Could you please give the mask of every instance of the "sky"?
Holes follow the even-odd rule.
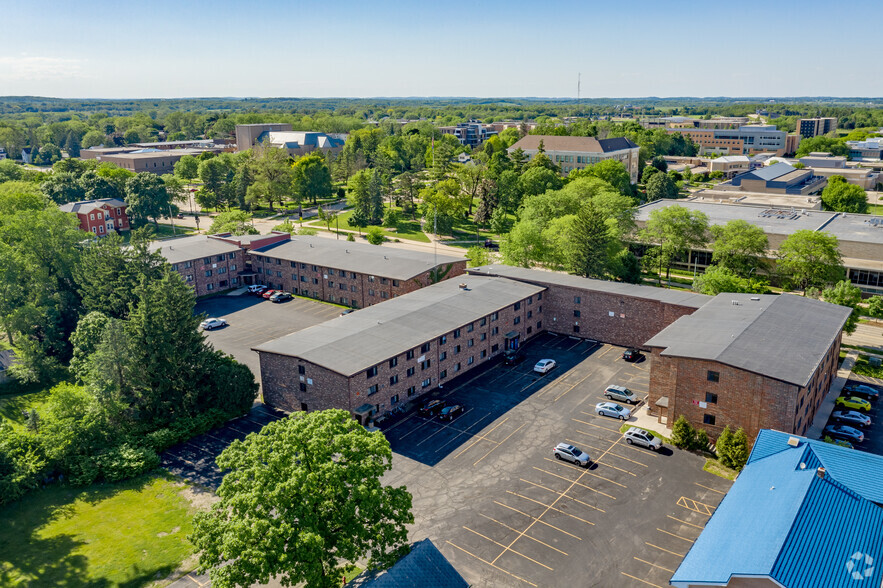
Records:
[[[581,97],[712,96],[883,96],[877,36],[883,12],[881,0],[778,0],[752,1],[632,0],[627,2],[487,0],[458,1],[314,0],[310,1],[244,0],[45,1],[0,0],[0,95],[32,95],[71,98],[282,97],[408,97],[412,96],[505,97],[577,97],[577,75],[581,75]]]

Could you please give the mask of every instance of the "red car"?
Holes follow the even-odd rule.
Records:
[[[262,294],[263,299],[269,299],[273,294],[277,292],[277,290],[271,289],[269,289]]]

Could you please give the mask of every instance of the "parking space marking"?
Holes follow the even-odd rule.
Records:
[[[492,413],[488,413],[483,416],[477,421],[462,431],[453,427],[447,427],[459,432],[458,434],[445,443],[436,448],[436,453],[443,451],[446,446],[455,441],[462,435],[469,435],[483,439],[491,442],[495,442],[480,435],[476,435],[475,433],[470,433],[469,430],[478,425],[483,420],[492,415]]]
[[[658,546],[648,542],[645,542],[646,545],[650,546],[675,556],[681,558],[685,557],[685,554],[680,554]]]
[[[614,453],[610,453],[609,455],[622,459],[643,467],[649,467],[648,465],[643,463]],[[587,447],[599,451],[604,451],[604,450],[594,446],[590,445],[584,445]],[[565,441],[574,444],[578,444],[578,442],[573,440],[567,439],[565,437]]]
[[[608,427],[599,425],[578,419],[571,417],[571,420],[594,427],[605,430],[609,432],[619,434],[618,429],[612,429]],[[594,413],[583,413],[590,415]]]
[[[594,374],[594,372],[591,372],[556,397],[553,402],[556,402],[571,391],[578,386],[583,382]]]
[[[581,487],[602,495],[611,499],[616,500],[616,497],[605,493],[580,482],[575,483]],[[564,476],[538,468],[534,465],[533,468],[539,471],[566,481],[572,481]]]
[[[593,526],[596,524],[592,522],[582,518],[563,511],[552,506],[514,492],[507,490],[507,493],[542,506],[548,510],[552,510],[580,521]],[[527,532],[531,528],[528,526],[522,534]],[[538,519],[543,516],[543,512]],[[557,498],[555,502],[557,502]]]
[[[629,574],[625,572],[621,572],[621,574],[625,576],[643,583],[649,586],[651,586],[655,588],[662,588],[662,587],[642,579],[636,577]]]
[[[516,430],[509,434],[506,438],[499,442],[493,447],[484,455],[476,461],[474,462],[473,466],[477,466],[481,461],[489,455],[501,445],[502,445],[511,437],[525,426],[527,426],[525,422],[516,429]]]
[[[657,564],[652,563],[634,556],[634,559],[638,561],[646,564],[653,567],[658,568],[670,573],[674,574],[675,571],[668,568],[666,568]]]
[[[462,528],[473,533],[478,536],[500,547],[503,547],[505,551],[507,551],[524,558],[551,571],[555,571],[552,568],[530,557],[523,554],[500,543],[465,526],[462,527]]]
[[[694,540],[686,538],[671,532],[658,528],[656,529],[661,532],[677,538],[690,543],[694,543]]]
[[[683,524],[691,526],[697,528],[701,530],[704,529],[704,526],[694,524],[675,517],[670,515],[667,515],[668,517]]]
[[[711,516],[716,507],[687,498],[682,496],[677,500],[677,505],[697,513],[707,516]]]
[[[603,513],[607,512],[602,509],[584,502],[576,498],[567,495],[566,492],[560,492],[537,483],[521,478],[520,477],[520,481],[524,482],[545,490],[551,493],[559,495],[559,498],[566,498],[573,501]]]
[[[538,585],[525,579],[515,575],[502,568],[501,568],[486,560],[447,540],[446,539],[446,543],[450,545],[488,565],[508,575],[532,586],[538,587]]]
[[[602,461],[600,457],[599,459],[595,460],[596,464],[611,468],[622,472],[637,478],[637,474],[630,471],[613,465]]]
[[[487,438],[487,434],[488,435],[498,428],[507,421],[509,420],[509,417],[506,417],[483,436],[475,436],[479,438],[476,438],[471,444],[464,448],[461,452],[454,456],[455,459],[459,457],[464,453],[470,449],[481,440],[485,440],[489,441],[493,443],[498,443],[495,441],[493,441]]]
[[[198,466],[194,463],[184,458],[172,453],[167,451],[166,454],[174,459],[182,461],[190,465],[191,466],[196,467]]]
[[[727,493],[704,485],[697,482],[694,482],[694,484],[703,488],[719,494],[724,495]]]
[[[431,424],[434,421],[424,419],[424,421],[413,428],[399,437],[399,440],[401,440],[427,425]],[[419,416],[416,414],[414,414],[400,422],[395,425],[401,424],[407,421],[410,421]],[[391,426],[388,430],[392,430]]]
[[[565,556],[569,554],[557,548],[531,536],[525,534],[525,538],[532,540],[548,548],[558,552]],[[504,527],[514,532],[518,533],[521,532],[516,529],[482,513],[478,513],[479,515]]]
[[[432,422],[441,427],[436,431],[425,438],[419,442],[414,445],[419,446],[427,441],[439,433],[447,429],[450,429],[456,431],[461,434],[464,432],[452,426],[447,425],[440,420],[436,421],[427,421]],[[465,415],[475,409],[469,408],[463,412],[460,418],[465,417]]]
[[[557,527],[551,524],[541,520],[520,510],[495,500],[494,503],[498,505],[523,515],[524,516],[529,518],[533,521],[547,526],[553,529],[578,540],[582,540],[582,538]]]
[[[553,463],[557,463],[565,467],[576,469],[577,471],[581,471],[586,475],[592,476],[606,481],[621,487],[623,488],[627,488],[627,486],[623,484],[610,479],[600,475],[594,473],[590,471],[585,471],[569,464],[565,464],[557,460],[552,459],[548,458],[544,458],[545,460]]]

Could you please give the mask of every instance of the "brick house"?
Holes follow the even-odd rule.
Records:
[[[249,252],[251,269],[255,274],[255,281],[271,288],[284,290],[300,295],[357,308],[362,308],[403,295],[434,283],[464,274],[466,266],[465,259],[403,249],[383,248],[374,245],[335,240],[319,237],[299,235],[291,239],[253,249]]]
[[[243,283],[240,273],[245,269],[245,252],[239,245],[204,235],[197,235],[151,243],[151,250],[158,251],[170,263],[172,270],[180,274],[186,283],[193,287],[197,297],[213,294],[228,289],[240,287]]]
[[[801,435],[808,429],[834,378],[838,367],[842,329],[852,309],[794,295],[759,295],[726,293],[719,295],[691,315],[680,318],[645,343],[652,351],[651,360],[649,407],[661,422],[671,423],[682,414],[694,426],[703,428],[715,439],[726,425],[743,428],[752,440],[763,427]]]
[[[410,293],[263,344],[253,349],[259,354],[264,399],[267,403],[289,411],[340,408],[351,411],[362,422],[403,402],[425,394],[454,377],[459,376],[533,337],[543,330],[543,287],[499,278],[466,275],[461,281],[445,280]]]
[[[76,202],[64,204],[59,207],[60,211],[76,214],[80,224],[80,229],[87,232],[91,232],[100,237],[105,236],[110,233],[130,230],[130,226],[126,211],[128,205],[121,200],[113,198],[102,199]]]

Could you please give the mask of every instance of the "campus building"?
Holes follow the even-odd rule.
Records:
[[[761,428],[773,428],[790,433],[802,434],[808,429],[836,374],[839,358],[841,331],[852,310],[801,296],[787,295],[719,294],[689,316],[682,317],[645,342],[644,346],[652,350],[648,409],[669,427],[682,414],[694,426],[705,428],[711,438],[717,438],[725,426],[744,429],[750,438],[755,437]]]
[[[58,206],[61,211],[75,214],[80,222],[80,230],[94,233],[97,236],[102,237],[114,232],[129,231],[130,226],[126,211],[128,205],[121,200],[113,198],[100,199],[68,203]]]
[[[625,137],[605,139],[597,139],[593,137],[536,135],[527,135],[508,148],[509,154],[518,149],[522,149],[528,159],[532,159],[539,151],[541,142],[546,155],[559,166],[564,174],[606,160],[611,159],[622,162],[629,174],[631,183],[637,183],[639,175],[639,146]]]
[[[490,137],[497,134],[496,131],[477,121],[470,121],[466,123],[459,123],[454,126],[443,126],[438,129],[445,134],[450,134],[456,137],[462,145],[472,148],[476,148]]]
[[[849,159],[853,161],[870,161],[879,162],[883,157],[883,139],[875,138],[862,141],[847,141],[846,144],[849,148]]]
[[[798,196],[806,196],[820,192],[827,184],[827,179],[814,173],[812,169],[798,169],[785,162],[780,162],[769,166],[759,168],[736,175],[729,181],[719,184],[715,189],[722,190],[741,190],[758,193],[784,194]]]
[[[798,119],[797,123],[797,131],[800,136],[804,138],[810,138],[829,133],[835,131],[837,127],[837,118],[828,117],[816,118]]]
[[[757,437],[747,464],[717,508],[671,578],[670,584],[678,588],[772,588],[785,586],[789,588],[875,588],[883,585],[883,567],[880,563],[883,542],[883,457],[777,431],[762,430]]]
[[[712,154],[729,155],[750,155],[763,152],[773,152],[780,156],[788,153],[787,132],[778,130],[774,125],[744,125],[734,129],[675,128],[666,129],[668,133],[679,133],[692,139],[700,148],[700,155]]]
[[[81,151],[81,158],[86,159],[92,159],[102,162],[107,162],[136,173],[148,172],[160,175],[174,173],[174,166],[183,156],[188,155],[196,157],[207,151],[220,152],[223,148],[217,147],[209,149],[196,149],[192,148],[180,149],[162,149],[152,148],[142,149],[120,148],[102,148],[90,149]]]
[[[345,143],[346,134],[328,134],[319,132],[299,131],[293,131],[291,124],[252,124],[236,126],[236,147],[238,151],[250,149],[256,144],[261,143],[277,148],[285,149],[291,157],[299,157],[315,151],[336,155],[342,150]]]
[[[543,287],[499,278],[467,276],[461,280],[445,280],[410,293],[263,344],[253,349],[259,354],[264,401],[269,404],[289,411],[337,408],[350,410],[364,425],[370,417],[428,392],[528,340],[543,330]]]
[[[235,125],[236,150],[241,151],[248,150],[254,146],[262,134],[272,132],[292,131],[292,125],[287,123],[260,123],[256,124]]]
[[[357,308],[363,308],[413,291],[431,284],[463,274],[466,266],[466,259],[403,249],[381,248],[374,245],[309,236],[298,236],[249,250],[250,266],[255,275],[255,281],[274,289],[279,289],[300,295]]]

